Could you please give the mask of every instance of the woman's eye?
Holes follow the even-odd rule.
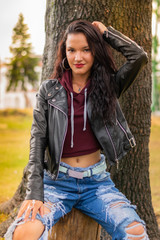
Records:
[[[84,52],[89,52],[90,51],[89,47],[88,49],[84,49]]]
[[[68,49],[68,52],[74,52],[74,49]]]

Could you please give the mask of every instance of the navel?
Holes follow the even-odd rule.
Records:
[[[80,160],[78,159],[80,158],[76,158],[76,161],[78,164]]]

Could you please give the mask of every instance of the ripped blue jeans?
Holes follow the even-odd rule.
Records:
[[[79,179],[69,176],[68,173],[59,172],[58,179],[54,182],[45,170],[44,175],[44,205],[48,208],[50,212],[42,217],[38,213],[36,218],[40,220],[45,226],[45,230],[39,239],[42,240],[48,240],[48,232],[58,221],[61,217],[70,212],[73,207],[78,209],[95,220],[111,235],[113,240],[125,240],[131,237],[142,237],[143,240],[147,240],[149,239],[146,232],[145,225],[144,221],[140,219],[135,210],[136,207],[130,204],[130,201],[116,188],[114,184],[110,178],[110,174],[105,169],[101,173]],[[141,235],[131,235],[126,232],[128,225],[135,221],[138,222],[144,226],[144,233]],[[61,162],[61,166],[66,167],[69,169],[79,172],[85,171],[91,168],[91,170],[101,164],[105,161],[104,155],[101,155],[101,160],[97,163],[87,168],[74,168],[70,166],[63,162]],[[24,223],[22,218],[17,220],[11,225],[6,234],[5,239],[9,240],[12,239],[12,235],[16,225]],[[21,219],[22,222],[18,223]]]

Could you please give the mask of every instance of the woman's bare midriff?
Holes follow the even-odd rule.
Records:
[[[100,150],[99,150],[95,152],[90,154],[79,156],[67,158],[61,158],[61,161],[64,162],[73,167],[78,167],[85,168],[95,164],[100,161]]]

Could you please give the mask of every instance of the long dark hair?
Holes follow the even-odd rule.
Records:
[[[98,29],[89,22],[85,20],[78,20],[73,22],[68,26],[62,39],[59,44],[59,46],[56,60],[54,70],[52,77],[57,79],[61,78],[63,74],[66,70],[63,68],[62,63],[63,59],[66,58],[66,42],[68,34],[75,33],[83,33],[85,36],[92,53],[94,56],[94,62],[91,71],[91,75],[90,75],[92,91],[91,90],[90,97],[93,109],[92,114],[93,119],[98,115],[102,116],[105,121],[111,123],[115,115],[116,97],[115,89],[114,76],[116,71],[116,67],[113,59],[110,47],[103,39],[102,35]]]

